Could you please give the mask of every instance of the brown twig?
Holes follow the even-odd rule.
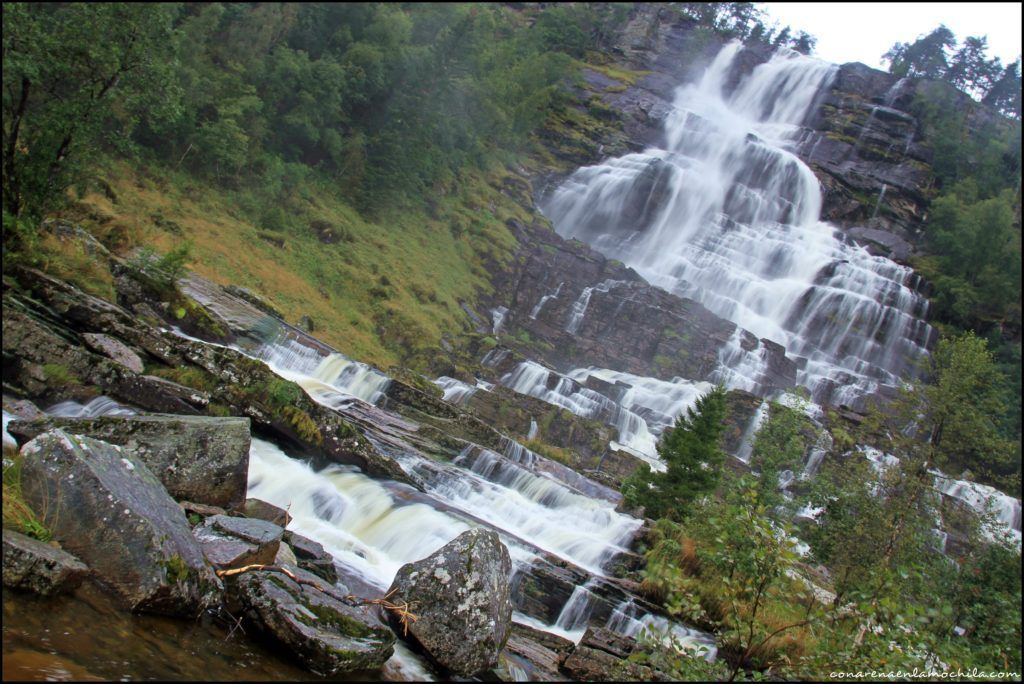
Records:
[[[410,622],[414,622],[418,619],[416,615],[410,611],[413,605],[403,601],[399,604],[392,603],[389,599],[398,589],[397,587],[388,592],[384,597],[373,599],[366,599],[349,594],[344,597],[346,601],[355,602],[354,605],[378,605],[396,615],[403,629],[403,636],[407,636]]]
[[[395,604],[389,600],[399,588],[396,587],[381,598],[369,599],[348,594],[342,598],[351,606],[372,605],[378,605],[396,615],[403,628],[403,636],[408,634],[409,623],[417,621],[417,616],[410,611],[414,605],[402,600],[400,604]],[[319,590],[324,591],[319,584],[298,577],[285,567],[275,565],[253,564],[239,568],[218,570],[215,571],[218,577],[228,577],[252,571],[260,570],[281,572],[299,584],[310,585]]]

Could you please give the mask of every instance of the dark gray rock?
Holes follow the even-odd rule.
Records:
[[[238,574],[228,579],[229,596],[248,618],[294,654],[312,671],[322,676],[332,676],[358,670],[379,669],[393,653],[394,634],[377,616],[375,610],[347,598],[348,588],[327,586],[321,579],[295,566],[286,566],[296,579],[276,571],[254,571]]]
[[[321,544],[304,536],[292,531],[285,531],[284,539],[294,554],[300,567],[320,577],[330,583],[336,583],[339,579],[333,556],[325,550]]]
[[[13,421],[9,432],[22,442],[55,428],[122,446],[126,452],[138,457],[161,481],[173,497],[199,503],[227,508],[244,502],[247,484],[250,440],[249,419],[244,417],[200,417],[199,416],[152,415],[110,416],[95,418],[68,418],[48,417],[29,422]]]
[[[253,498],[248,498],[239,511],[247,517],[266,521],[285,528],[290,520],[290,516],[286,510],[262,500]]]
[[[88,574],[89,568],[71,554],[9,529],[3,529],[3,582],[5,586],[29,590],[47,596],[70,591],[78,587]]]
[[[459,676],[471,676],[494,667],[509,635],[512,609],[508,580],[511,569],[511,560],[507,549],[492,530],[473,529],[464,533],[425,559],[401,566],[389,591],[394,591],[392,602],[404,601],[410,604],[418,619],[409,626],[407,635],[390,612],[393,626],[400,636],[418,645],[438,664]]]
[[[511,633],[502,654],[503,665],[496,672],[503,681],[517,681],[511,675],[510,667],[517,667],[525,673],[530,681],[564,681],[564,675],[560,675],[559,671],[567,656],[573,651],[575,644],[570,640],[517,623],[512,623]],[[510,675],[502,678],[502,674]]]
[[[101,353],[135,373],[143,373],[144,367],[141,358],[130,348],[119,340],[108,335],[100,333],[84,333],[82,337],[88,347],[99,353]]]
[[[216,515],[206,519],[202,525],[195,528],[193,534],[202,547],[204,554],[209,562],[219,568],[236,568],[254,564],[272,564],[277,555],[283,534],[283,529],[269,522],[261,520]]]
[[[98,580],[111,588],[129,609],[193,616],[205,606],[218,602],[223,585],[206,563],[182,510],[141,460],[115,445],[57,430],[39,436],[23,447],[23,492],[26,502],[38,512],[63,547],[87,563]]]

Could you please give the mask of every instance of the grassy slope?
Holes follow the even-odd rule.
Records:
[[[306,314],[314,320],[317,336],[353,357],[387,368],[398,363],[419,365],[444,336],[454,337],[469,324],[458,302],[474,302],[477,293],[490,289],[484,259],[506,260],[516,245],[504,222],[513,216],[526,220],[528,211],[496,190],[505,174],[500,169],[463,179],[460,192],[440,198],[430,216],[425,210],[393,211],[374,222],[367,221],[328,188],[315,188],[301,200],[303,217],[281,232],[264,230],[240,209],[249,200],[244,191],[228,191],[165,169],[140,169],[123,162],[106,163],[101,175],[113,192],[88,192],[71,214],[100,237],[120,236],[125,248],[144,243],[164,253],[185,239],[193,242],[190,268],[218,283],[244,285],[266,297],[293,323]],[[328,221],[345,239],[333,244],[322,244],[308,222],[308,216]],[[270,240],[283,240],[283,247]]]

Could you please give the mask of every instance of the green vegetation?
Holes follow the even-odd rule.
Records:
[[[1002,461],[990,455],[1011,447],[999,437],[996,421],[1002,409],[993,379],[996,370],[984,340],[969,334],[940,341],[927,374],[928,384],[904,388],[900,397],[855,428],[832,428],[846,446],[872,442],[896,459],[874,463],[856,453],[827,461],[815,479],[797,489],[787,506],[777,490],[778,471],[793,467],[816,438],[799,411],[775,404],[755,437],[751,465],[761,476],[739,475],[717,464],[715,476],[701,474],[701,482],[720,481],[717,493],[676,499],[671,506],[660,502],[664,490],[624,483],[626,501],[647,506],[658,515],[643,574],[642,591],[673,615],[717,632],[720,662],[716,666],[663,649],[631,659],[656,666],[678,678],[733,680],[742,675],[814,680],[842,661],[846,670],[905,669],[940,661],[953,668],[1020,671],[1021,556],[1014,542],[984,520],[943,503],[935,496],[933,468]],[[665,437],[659,451],[672,468],[667,444],[684,444],[683,454],[711,453],[718,448],[721,432],[692,430],[707,408],[702,406]],[[939,516],[962,535],[953,563],[937,550],[933,529]],[[793,510],[807,504],[820,510],[815,522],[794,530],[789,523]],[[793,535],[798,534],[809,546],[806,557],[799,557]],[[903,430],[912,417],[917,434]]]
[[[40,514],[36,513],[26,502],[22,493],[22,457],[14,448],[10,449],[5,445],[4,449],[2,475],[2,527],[11,529],[44,542],[52,540],[52,534]]]
[[[717,486],[725,456],[720,446],[726,412],[726,394],[723,387],[719,386],[696,401],[695,407],[688,408],[685,416],[680,415],[674,427],[664,434],[656,449],[668,468],[664,473],[655,472],[645,463],[623,483],[622,490],[625,503],[632,508],[643,504],[647,517],[679,520],[684,517],[689,506],[703,496],[713,491]]]

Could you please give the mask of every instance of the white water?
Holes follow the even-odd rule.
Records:
[[[923,320],[928,302],[913,290],[913,271],[837,239],[835,227],[820,221],[821,191],[813,172],[792,151],[803,122],[819,94],[832,80],[835,66],[787,51],[754,69],[729,96],[723,90],[741,45],[734,43],[724,47],[699,83],[680,88],[666,124],[666,144],[576,170],[545,202],[543,208],[562,236],[585,240],[608,256],[628,263],[654,284],[694,299],[753,334],[783,344],[789,355],[807,359],[797,378],[819,402],[852,403],[882,383],[893,384],[924,351],[934,332]],[[722,377],[732,386],[750,389],[758,377],[757,356],[732,349],[722,355]],[[631,207],[645,206],[639,225]],[[585,312],[583,297],[577,304]]]
[[[931,471],[935,478],[935,487],[939,491],[966,504],[977,513],[993,515],[998,526],[1008,533],[1019,544],[1021,540],[1021,501],[987,485],[963,480],[952,479],[938,471]],[[991,531],[985,530],[991,538]]]
[[[82,418],[93,418],[111,415],[136,415],[136,410],[124,406],[106,396],[99,396],[84,404],[71,400],[61,402],[50,407],[45,412],[50,415],[61,417]]]
[[[594,368],[576,369],[564,377],[532,361],[524,361],[500,380],[502,384],[520,393],[535,397],[589,419],[601,421],[619,430],[619,439],[611,444],[612,448],[625,449],[649,463],[656,470],[665,470],[656,450],[658,436],[687,408],[693,406],[698,398],[711,389],[711,384],[704,382],[691,382],[678,378],[670,382],[607,369]],[[612,383],[623,383],[625,391],[618,402],[596,391],[581,385],[591,376]]]
[[[336,466],[317,472],[304,463],[291,458],[274,444],[253,437],[250,454],[248,495],[287,509],[292,518],[288,528],[319,542],[341,563],[353,570],[369,583],[382,588],[389,586],[397,570],[404,564],[426,557],[469,528],[467,524],[421,503],[402,505],[380,484],[353,469]]]
[[[551,299],[557,298],[560,294],[565,281],[559,283],[556,289],[553,293],[544,295],[531,311],[529,317],[534,320],[539,314],[546,303]]]
[[[637,618],[638,609],[634,602],[630,599],[617,606],[605,625],[608,630],[627,636],[655,641],[665,646],[673,647],[702,656],[709,662],[713,662],[717,655],[717,648],[711,635],[670,621],[660,616],[647,613]]]
[[[442,399],[446,401],[459,405],[463,404],[477,391],[478,387],[469,385],[457,379],[446,376],[440,376],[432,382],[441,387],[444,393]]]
[[[585,317],[586,312],[592,295],[594,291],[606,293],[620,281],[606,280],[597,285],[585,288],[574,303],[570,312],[569,318],[566,324],[565,330],[571,334],[576,334]]]

